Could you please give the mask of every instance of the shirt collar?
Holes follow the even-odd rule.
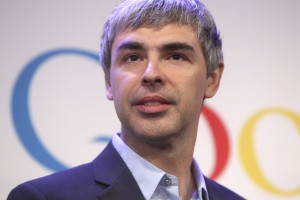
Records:
[[[115,148],[126,164],[129,169],[133,175],[141,191],[146,199],[150,199],[156,188],[162,178],[166,173],[151,163],[140,156],[129,147],[119,136],[119,134],[115,134],[112,139],[112,143]],[[204,177],[200,168],[196,160],[193,159],[192,167],[192,171],[196,182],[198,191],[198,196],[199,194],[201,200],[202,192],[202,187],[207,191],[205,182]]]
[[[126,144],[124,142],[119,136],[118,134],[115,134],[112,140],[112,142],[115,148],[122,158],[133,175],[137,183],[143,194],[146,199],[150,199],[161,179],[164,175],[165,173],[160,169],[151,163],[144,159],[136,153]]]
[[[207,200],[209,200],[209,198],[205,182],[204,176],[199,166],[197,161],[193,158],[192,168],[192,172],[194,176],[194,180],[195,179],[198,191],[199,199],[201,200],[202,198],[202,189],[206,190]]]

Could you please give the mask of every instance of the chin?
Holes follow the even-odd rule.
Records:
[[[140,131],[137,137],[147,143],[156,144],[161,144],[168,143],[176,138],[180,137],[180,133],[176,132],[173,130],[154,129],[153,129],[149,130]]]

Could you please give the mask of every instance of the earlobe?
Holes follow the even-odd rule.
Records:
[[[205,98],[210,98],[214,96],[217,91],[218,90],[222,75],[224,68],[224,64],[222,61],[218,66],[212,73],[208,78],[208,82],[207,87],[205,93]]]
[[[112,88],[110,82],[109,78],[106,74],[105,76],[105,80],[106,92],[106,96],[109,100],[113,100]]]
[[[111,91],[111,87],[110,86],[106,86],[106,96],[109,100],[113,100],[113,96]]]

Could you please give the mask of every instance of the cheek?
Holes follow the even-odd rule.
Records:
[[[184,97],[189,105],[193,107],[195,108],[193,109],[199,109],[201,108],[204,97],[206,87],[207,83],[205,78],[198,77],[192,76],[185,82],[185,86],[182,90]]]
[[[112,93],[115,101],[127,101],[129,97],[134,91],[134,89],[137,85],[138,81],[132,74],[126,73],[122,73],[115,71],[113,72],[111,76],[111,81]],[[121,103],[123,102],[118,102]]]

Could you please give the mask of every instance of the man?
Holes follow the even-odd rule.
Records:
[[[64,199],[76,200],[103,199],[119,200],[164,199],[237,200],[243,198],[222,186],[203,176],[202,172],[193,158],[193,154],[197,133],[199,118],[204,99],[214,96],[218,88],[224,67],[221,45],[221,41],[212,17],[203,4],[195,0],[128,0],[116,8],[104,26],[101,47],[101,63],[105,72],[106,90],[106,95],[108,99],[113,101],[121,124],[121,132],[115,135],[112,140],[104,150],[93,162],[45,177],[21,184],[10,193],[8,200],[25,199],[45,199],[49,200]]]

